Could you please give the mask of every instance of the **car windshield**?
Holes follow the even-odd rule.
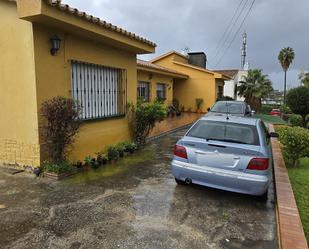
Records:
[[[237,103],[233,103],[219,102],[215,104],[211,110],[211,112],[223,113],[238,114],[243,114],[244,112],[243,108],[243,104]]]
[[[224,122],[209,121],[201,120],[193,126],[187,134],[187,136],[205,139],[208,141],[211,140],[218,141],[222,141],[226,142],[244,144],[255,145],[259,145],[259,140],[257,130],[255,126],[251,125],[240,124]]]

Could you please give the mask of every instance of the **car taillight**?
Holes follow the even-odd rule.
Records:
[[[186,149],[185,147],[177,145],[175,145],[174,150],[174,155],[181,158],[188,159]]]
[[[252,158],[247,167],[248,170],[267,170],[269,166],[269,159],[267,158]]]

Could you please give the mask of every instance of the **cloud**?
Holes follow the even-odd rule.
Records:
[[[204,51],[212,61],[208,61],[212,67],[219,58],[214,58],[215,50],[223,33],[230,21],[236,8],[240,1],[222,0],[215,1],[211,0],[193,0],[189,1],[183,0],[172,1],[160,0],[132,0],[128,1],[118,0],[94,0],[90,1],[80,0],[64,0],[64,2],[119,26],[143,36],[157,43],[158,47],[155,55],[147,55],[142,57],[148,59],[170,50],[179,50],[188,47],[193,51]],[[256,0],[255,5],[245,24],[241,29],[234,42],[217,68],[238,68],[240,64],[241,33],[245,30],[248,34],[248,59],[252,68],[262,68],[264,72],[268,74],[274,83],[275,88],[281,88],[280,79],[283,75],[281,67],[277,59],[280,49],[287,46],[294,48],[296,54],[296,58],[291,66],[289,76],[290,84],[294,86],[298,84],[298,74],[301,69],[309,69],[309,35],[307,31],[309,20],[308,10],[309,6],[309,0]],[[220,48],[220,52],[224,51],[229,42],[225,46]],[[234,34],[238,27],[234,27],[232,34]],[[251,1],[247,0],[247,9]]]

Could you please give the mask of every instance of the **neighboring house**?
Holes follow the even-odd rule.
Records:
[[[137,60],[137,77],[138,81],[137,90],[137,94],[138,98],[140,98],[145,101],[153,101],[157,99],[164,100],[165,105],[172,105],[173,96],[173,91],[176,80],[186,79],[189,77],[186,75],[178,72],[174,70],[170,69],[141,60]]]
[[[207,112],[207,108],[211,107],[217,99],[223,96],[224,81],[230,79],[228,76],[206,69],[206,55],[203,53],[189,53],[187,56],[173,51],[149,61],[153,64],[177,71],[188,76],[188,78],[184,79],[174,78],[174,86],[173,97],[179,100],[180,104],[185,107],[185,110],[191,109],[193,111],[197,110],[196,109],[195,99],[201,98],[205,101],[202,107],[202,112]]]
[[[229,70],[214,70],[215,72],[223,74],[228,76],[232,79],[225,81],[224,90],[223,96],[227,96],[239,101],[244,101],[244,98],[237,95],[237,86],[238,86],[244,82],[244,78],[247,76],[248,72],[247,70],[231,69],[227,69]]]
[[[59,0],[55,1],[35,0],[0,0],[0,7],[1,20],[0,25],[1,34],[0,39],[0,90],[1,94],[0,105],[1,120],[0,125],[0,163],[37,166],[44,160],[44,141],[42,141],[40,128],[43,120],[40,113],[41,104],[45,101],[59,95],[76,99],[81,103],[83,112],[81,118],[83,123],[70,157],[71,160],[81,160],[87,155],[91,155],[103,149],[107,146],[129,138],[128,120],[125,116],[127,102],[136,103],[137,95],[137,72],[136,55],[155,52],[155,44],[134,34],[78,10],[62,4]]]
[[[268,96],[266,98],[262,99],[262,104],[277,105],[282,105],[283,101],[283,92],[278,91],[280,90],[275,90],[268,94]]]

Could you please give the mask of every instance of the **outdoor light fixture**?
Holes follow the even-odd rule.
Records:
[[[54,35],[50,40],[52,44],[52,47],[50,51],[51,53],[51,55],[55,56],[59,50],[60,49],[61,39],[56,35]]]

